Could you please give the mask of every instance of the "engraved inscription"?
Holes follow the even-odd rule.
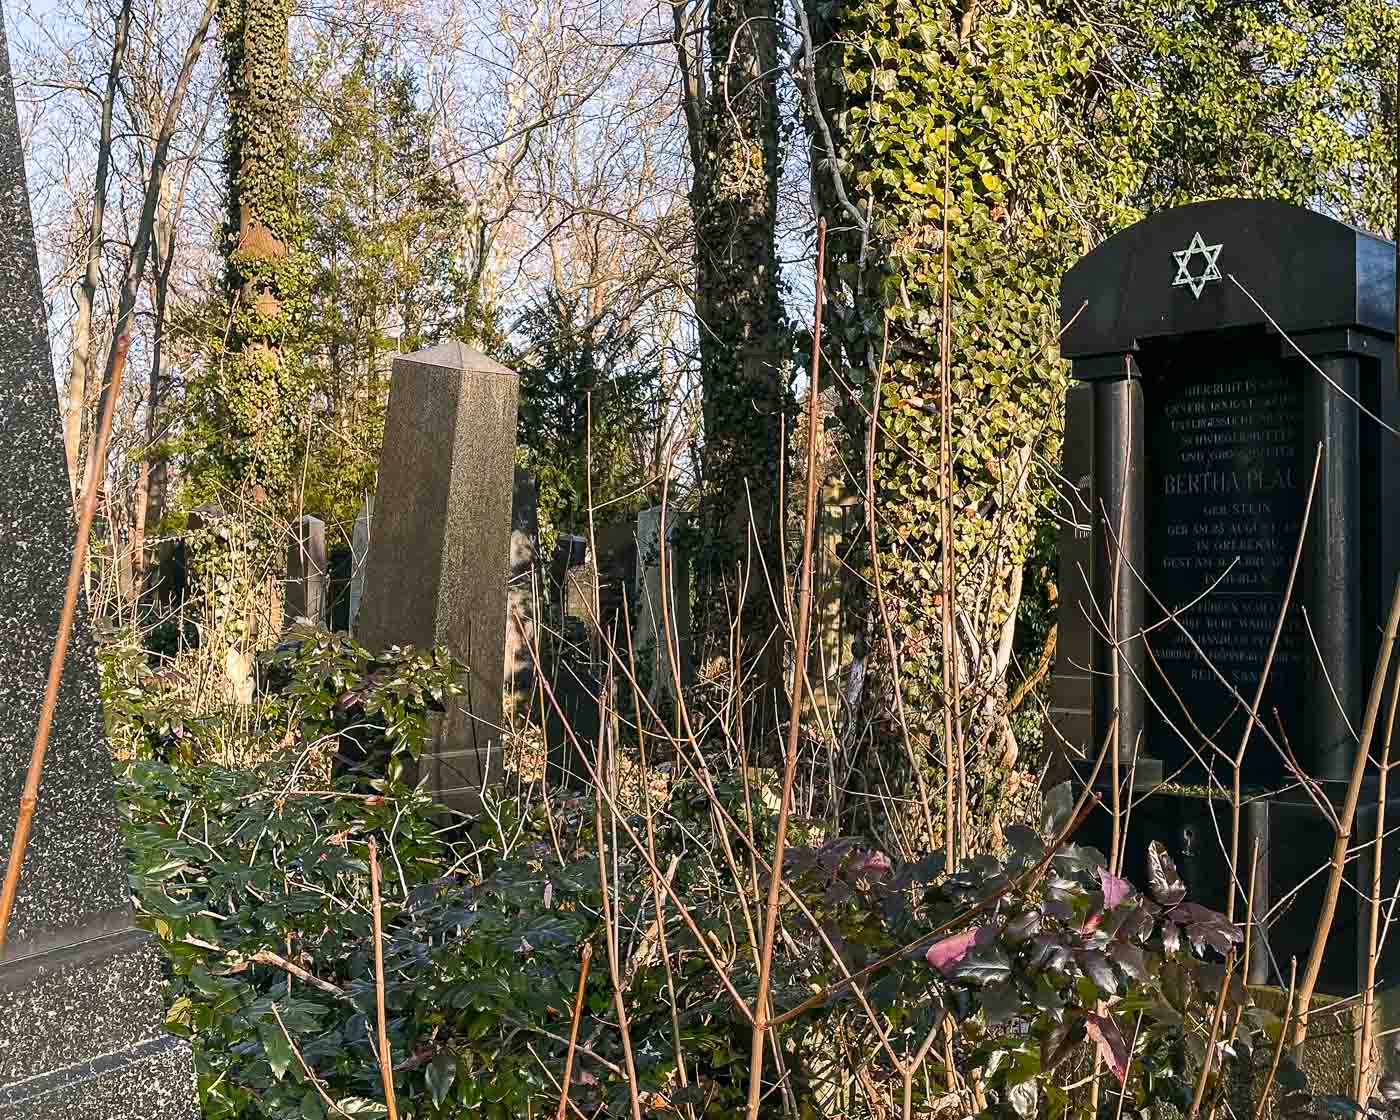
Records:
[[[1148,640],[1150,687],[1157,710],[1153,720],[1154,751],[1181,762],[1211,755],[1207,740],[1233,756],[1245,718],[1235,693],[1252,703],[1278,615],[1300,527],[1303,499],[1300,483],[1301,385],[1286,369],[1262,363],[1234,371],[1178,371],[1152,384],[1148,447],[1149,583],[1160,602]],[[1272,729],[1275,708],[1287,729],[1295,722],[1306,659],[1306,633],[1296,610],[1285,621],[1261,709]],[[1261,775],[1281,769],[1278,755],[1263,735],[1253,741],[1246,767]]]

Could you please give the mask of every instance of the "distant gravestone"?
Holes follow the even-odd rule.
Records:
[[[306,619],[319,626],[326,625],[328,573],[325,524],[321,519],[307,515],[300,518],[294,527],[294,535],[288,546],[284,618],[288,624],[300,619]]]
[[[356,637],[371,650],[410,644],[423,650],[442,644],[468,668],[464,693],[439,722],[431,748],[421,759],[422,774],[432,795],[452,810],[476,811],[483,782],[499,776],[507,609],[506,569],[509,555],[518,391],[517,375],[464,344],[454,341],[395,359],[384,432],[363,603],[360,608]]]
[[[352,531],[352,537],[348,599],[348,628],[353,634],[356,630],[360,610],[363,600],[370,542],[370,534],[374,505],[374,495],[366,495],[363,501]]]
[[[597,609],[595,603],[597,591],[598,571],[596,564],[586,561],[568,569],[565,574],[563,601],[565,618],[574,622],[574,633],[589,642],[598,629]]]
[[[21,872],[17,900],[0,963],[0,1116],[67,1120],[198,1117],[195,1077],[189,1045],[165,1032],[161,955],[147,934],[133,927],[127,860],[119,836],[111,762],[104,734],[92,635],[81,605],[66,662],[31,840]],[[9,852],[62,604],[74,533],[72,510],[4,31],[0,20],[0,431],[0,615],[6,635],[0,653],[0,856]]]
[[[1231,880],[1218,837],[1231,835],[1230,802],[1199,795],[1211,781],[1231,788],[1228,762],[1238,749],[1284,598],[1317,448],[1325,453],[1296,585],[1243,765],[1242,860],[1260,851],[1256,914],[1293,899],[1270,929],[1259,928],[1252,963],[1256,981],[1309,951],[1324,882],[1312,873],[1330,857],[1333,828],[1290,773],[1287,751],[1327,797],[1340,798],[1355,757],[1364,693],[1400,559],[1400,441],[1380,426],[1400,427],[1400,399],[1394,363],[1395,246],[1313,212],[1275,202],[1228,200],[1165,210],[1113,237],[1063,277],[1061,352],[1073,362],[1064,443],[1058,652],[1050,716],[1070,755],[1091,760],[1116,724],[1124,783],[1137,776],[1124,865],[1130,878],[1147,881],[1147,842],[1164,841],[1197,901],[1224,909]],[[1356,992],[1361,929],[1370,905],[1353,893],[1332,931],[1321,980],[1325,991]],[[1359,881],[1367,884],[1378,809],[1374,785],[1366,787],[1358,819]],[[1094,812],[1081,835],[1106,849],[1111,833],[1105,810]],[[1385,896],[1394,888],[1400,852],[1387,840]],[[1391,938],[1381,973],[1394,976],[1400,953]]]
[[[539,575],[536,565],[538,546],[538,501],[534,481],[529,472],[517,466],[514,473],[508,570],[509,588],[505,659],[506,708],[513,715],[529,706],[534,684],[539,598]]]
[[[665,510],[667,524],[663,534],[663,508],[658,506],[641,511],[637,519],[637,553],[635,645],[640,670],[650,674],[650,695],[653,703],[663,696],[675,697],[675,676],[678,669],[683,688],[692,678],[689,563],[687,552],[676,544],[682,538],[687,515],[669,509]],[[668,648],[664,623],[670,622],[670,643]],[[666,554],[663,574],[663,541]],[[672,650],[677,664],[672,665]]]

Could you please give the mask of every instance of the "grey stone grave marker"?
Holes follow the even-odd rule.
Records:
[[[308,515],[300,518],[294,528],[294,535],[288,546],[284,617],[287,625],[305,618],[320,627],[326,624],[328,566],[327,562],[325,524],[321,519]]]
[[[359,613],[363,602],[374,506],[374,495],[365,496],[352,531],[351,558],[351,568],[349,582],[348,628],[352,633],[356,632]]]
[[[1082,767],[1107,739],[1117,712],[1119,768],[1138,785],[1126,847],[1128,877],[1145,883],[1147,842],[1164,841],[1198,902],[1224,910],[1230,875],[1218,837],[1231,835],[1230,804],[1199,794],[1211,776],[1231,786],[1226,762],[1238,749],[1284,599],[1317,447],[1324,457],[1297,583],[1282,630],[1241,774],[1248,793],[1239,852],[1260,851],[1255,913],[1299,892],[1269,929],[1259,929],[1251,979],[1286,979],[1289,958],[1307,959],[1324,883],[1314,872],[1329,857],[1334,831],[1289,770],[1283,742],[1326,797],[1340,799],[1353,766],[1365,695],[1400,558],[1400,441],[1357,406],[1400,428],[1400,398],[1394,366],[1395,246],[1314,212],[1275,202],[1227,200],[1167,209],[1114,236],[1064,276],[1061,353],[1073,362],[1065,438],[1058,658],[1052,690],[1052,723]],[[1321,987],[1336,994],[1356,992],[1367,889],[1347,892],[1324,959]],[[1368,884],[1378,808],[1376,787],[1366,785],[1357,824],[1357,883]],[[1106,812],[1095,812],[1081,834],[1106,851],[1109,830]],[[1385,898],[1394,889],[1400,856],[1394,836],[1387,843]],[[1400,947],[1388,940],[1381,973],[1392,979],[1400,968]]]
[[[36,816],[0,968],[0,1117],[53,1120],[112,1120],[198,1117],[191,1049],[164,1031],[162,956],[147,934],[133,927],[127,861],[119,836],[111,761],[104,735],[92,634],[80,604],[62,682]],[[0,431],[0,621],[7,636],[0,653],[0,855],[8,856],[62,606],[74,534],[70,497],[4,29],[0,19]]]
[[[535,649],[540,590],[536,559],[538,548],[538,501],[534,480],[529,472],[517,466],[514,473],[509,560],[509,587],[505,663],[506,709],[513,716],[529,707],[535,679]]]
[[[682,686],[689,685],[692,676],[689,563],[686,551],[675,543],[682,537],[687,515],[669,508],[665,510],[666,574],[670,581],[663,582],[662,548],[663,534],[663,507],[657,506],[640,511],[637,520],[637,600],[634,643],[640,671],[650,674],[650,697],[654,703],[664,696],[675,699],[674,670],[679,669]],[[671,647],[675,652],[677,665],[673,667],[666,642],[664,620],[670,621]]]
[[[443,644],[468,668],[465,692],[439,722],[432,749],[421,761],[428,788],[448,809],[475,812],[483,782],[499,777],[507,610],[507,585],[518,392],[518,376],[467,345],[454,341],[395,359],[386,419],[363,600],[356,635],[371,650],[410,644],[423,650]]]

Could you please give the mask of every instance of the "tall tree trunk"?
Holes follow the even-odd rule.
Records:
[[[691,195],[697,238],[695,302],[699,321],[704,434],[700,512],[701,543],[697,553],[698,643],[705,663],[738,655],[730,670],[757,674],[759,710],[770,716],[781,693],[783,640],[779,622],[783,580],[781,540],[783,418],[789,402],[789,367],[775,243],[779,165],[779,108],[777,96],[777,8],[773,0],[715,0],[709,7],[707,83],[695,71],[685,76],[695,171]],[[695,69],[683,32],[676,37],[682,64]],[[731,646],[731,618],[739,622],[740,643]]]
[[[217,424],[224,443],[219,451],[232,484],[269,497],[285,511],[289,504],[304,409],[296,402],[287,345],[291,322],[288,305],[300,296],[291,250],[294,239],[294,202],[288,163],[292,97],[288,61],[289,0],[221,0],[220,19],[228,113],[226,168],[228,207],[225,228],[226,290],[230,305],[230,321],[222,380],[224,413]]]
[[[103,96],[93,202],[86,240],[86,258],[84,276],[75,293],[76,311],[64,423],[64,442],[71,487],[77,495],[84,417],[89,389],[92,358],[92,321],[96,291],[100,280],[104,225],[111,160],[112,120],[121,71],[127,52],[132,14],[132,0],[123,0],[116,22],[112,55]]]
[[[145,448],[140,462],[134,501],[133,531],[131,545],[132,562],[138,585],[145,568],[145,544],[150,528],[163,517],[168,467],[165,455],[157,450],[160,442],[164,340],[164,335],[170,280],[173,269],[176,221],[189,173],[180,187],[178,200],[172,199],[168,180],[162,182],[158,214],[154,231],[155,275],[154,293],[155,313],[150,371],[147,390]]]
[[[165,113],[150,162],[137,229],[127,260],[120,290],[119,304],[98,413],[104,408],[117,351],[116,341],[130,330],[150,253],[169,151],[192,75],[201,53],[218,0],[208,0],[182,61],[182,66]]]

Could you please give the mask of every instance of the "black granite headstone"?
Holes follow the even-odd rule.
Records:
[[[111,1119],[198,1116],[191,1050],[164,1030],[161,955],[147,935],[133,928],[126,857],[118,833],[112,767],[104,735],[92,635],[80,609],[64,672],[35,822],[0,968],[0,1117]],[[0,653],[0,854],[8,856],[61,609],[73,540],[70,498],[7,49],[0,22],[0,432],[0,622],[5,634]]]
[[[1148,611],[1151,624],[1147,739],[1154,754],[1172,768],[1204,766],[1211,742],[1233,751],[1244,729],[1245,714],[1221,677],[1239,694],[1253,699],[1282,602],[1300,527],[1309,472],[1303,469],[1301,375],[1279,356],[1221,355],[1226,340],[1216,338],[1157,351],[1157,376],[1146,385],[1146,580],[1155,595]],[[1294,736],[1299,733],[1307,665],[1307,639],[1299,605],[1294,603],[1286,618],[1260,707]],[[1253,779],[1280,780],[1285,772],[1284,758],[1262,737],[1246,760]]]
[[[1383,613],[1400,563],[1400,437],[1400,395],[1394,367],[1395,246],[1316,213],[1272,201],[1223,200],[1162,211],[1113,237],[1064,276],[1061,353],[1072,362],[1062,478],[1061,635],[1050,713],[1069,761],[1083,768],[1116,729],[1122,782],[1137,779],[1125,847],[1128,873],[1142,880],[1148,841],[1165,841],[1198,900],[1224,906],[1231,880],[1222,837],[1230,835],[1232,768],[1285,598],[1318,447],[1324,453],[1296,582],[1243,764],[1242,862],[1259,846],[1258,913],[1283,900],[1253,958],[1253,979],[1277,978],[1291,955],[1307,956],[1322,880],[1312,874],[1331,852],[1331,825],[1299,787],[1296,766],[1332,798],[1340,796],[1354,762],[1366,686],[1375,661]],[[1322,986],[1335,992],[1355,991],[1362,902],[1339,915],[1324,964]],[[1373,839],[1377,794],[1369,785],[1358,822],[1357,843]],[[1086,836],[1106,849],[1110,831],[1106,812],[1088,822]],[[1391,946],[1382,964],[1385,983],[1400,981],[1400,948]],[[1356,884],[1370,882],[1358,861]]]

